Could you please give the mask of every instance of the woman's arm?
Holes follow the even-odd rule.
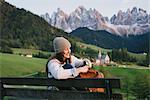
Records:
[[[79,73],[77,69],[76,68],[66,69],[63,68],[62,65],[57,62],[49,62],[48,65],[48,72],[50,72],[53,77],[57,79],[65,79],[72,78],[76,77]]]
[[[76,68],[81,67],[86,65],[89,66],[90,69],[92,66],[92,64],[90,60],[88,59],[79,59],[74,56],[72,56],[73,62],[75,63],[75,67],[78,67]]]
[[[86,65],[85,64],[84,60],[80,59],[76,58],[78,57],[72,56],[71,55],[72,59],[71,57],[73,64],[74,62],[74,64],[76,68]]]

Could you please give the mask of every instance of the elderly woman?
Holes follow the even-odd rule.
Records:
[[[90,66],[91,68],[91,62],[87,59],[81,60],[83,59],[78,59],[78,58],[72,55],[71,54],[71,49],[70,51],[71,46],[70,42],[66,39],[63,37],[57,37],[53,40],[54,52],[55,50],[55,55],[48,60],[46,69],[48,77],[51,78],[59,79],[63,79],[74,78],[80,74],[78,73],[86,73],[88,70]]]

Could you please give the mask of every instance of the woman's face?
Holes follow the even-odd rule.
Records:
[[[63,52],[63,56],[66,58],[70,58],[70,54],[71,52],[70,48],[66,48]]]

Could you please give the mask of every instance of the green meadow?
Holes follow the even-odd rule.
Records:
[[[140,95],[142,97],[142,95],[146,96],[142,98],[146,98],[145,97],[149,95],[147,94],[150,88],[150,80],[149,82],[150,78],[150,69],[146,68],[141,69],[137,69],[137,66],[136,66],[133,68],[128,67],[128,68],[107,66],[94,66],[94,69],[99,70],[101,72],[103,72],[106,78],[114,78],[116,77],[121,79],[121,91],[124,97],[122,97],[126,100],[133,100],[138,99],[133,95]]]
[[[122,77],[127,76],[131,78],[132,78],[136,75],[139,74],[143,74],[148,75],[150,73],[150,69],[136,69],[136,67],[134,68],[128,68],[130,67],[126,68],[120,67],[119,69],[119,67],[105,66],[94,66],[94,69],[98,70],[103,72],[103,70],[105,74],[106,72],[106,77]]]
[[[11,54],[0,53],[0,76],[3,77],[10,77],[23,76],[34,73],[38,71],[43,71],[45,69],[45,65],[47,61],[46,59],[32,58],[30,58],[23,56]]]

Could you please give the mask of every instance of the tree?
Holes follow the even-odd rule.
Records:
[[[145,75],[140,73],[138,73],[134,79],[133,84],[131,88],[131,93],[137,98],[135,99],[139,99],[139,100],[148,98],[150,87],[149,83],[150,85],[149,79],[150,81],[149,77],[150,79],[149,75]]]
[[[111,58],[113,61],[122,62],[136,62],[136,58],[133,57],[129,55],[127,49],[126,48],[122,48],[122,49],[117,50],[119,49],[113,49],[111,54]]]
[[[150,53],[148,52],[146,56],[146,66],[148,66],[149,68],[150,62]]]
[[[92,48],[87,47],[85,51],[85,53],[88,57],[93,58],[95,58],[98,54],[99,53],[95,50],[91,49]]]
[[[5,47],[0,47],[0,52],[5,53],[13,54],[13,52],[11,48],[7,46],[3,46]]]

